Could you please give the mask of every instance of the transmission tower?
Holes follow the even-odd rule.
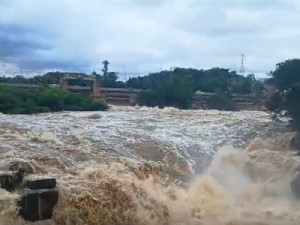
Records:
[[[241,56],[241,61],[240,74],[243,75],[245,74],[245,56],[243,53]]]

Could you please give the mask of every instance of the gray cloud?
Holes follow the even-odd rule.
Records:
[[[35,40],[29,39],[31,38],[26,37],[26,34],[31,34],[32,30],[26,28],[13,25],[12,26],[6,25],[0,25],[0,57],[3,58],[12,57],[25,56],[29,56],[29,57],[33,55],[35,51],[40,50],[49,50],[51,46],[48,46]]]
[[[35,51],[40,50],[44,50],[49,48],[39,43],[32,42],[21,40],[11,40],[8,38],[6,38],[0,37],[0,57],[7,58],[12,57],[25,56],[29,56],[29,57],[34,54]]]
[[[45,42],[46,35],[30,27],[23,26],[12,24],[0,24],[0,56],[1,62],[9,63],[21,66],[21,62],[27,62],[22,64],[26,67],[30,68],[32,64],[36,69],[36,60],[34,59],[38,57],[37,52],[44,52],[51,51],[51,46]]]
[[[296,0],[225,0],[110,0],[62,0],[25,0],[0,0],[0,48],[0,62],[9,62],[17,65],[22,59],[24,66],[29,69],[66,69],[90,72],[101,67],[100,61],[108,58],[112,70],[123,71],[125,66],[128,70],[140,72],[156,71],[160,68],[167,69],[174,66],[205,68],[217,66],[239,70],[239,57],[243,52],[246,56],[246,71],[263,73],[272,70],[277,62],[294,57],[299,57],[300,47],[298,43],[300,36],[300,3]]]
[[[86,72],[89,68],[87,64],[80,62],[71,60],[71,61],[66,60],[46,59],[33,58],[27,59],[29,58],[24,58],[21,62],[22,69],[23,69],[31,71],[43,71],[45,68],[52,71],[57,70],[67,71],[72,72],[70,71]]]

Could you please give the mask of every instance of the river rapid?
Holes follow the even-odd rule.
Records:
[[[293,196],[289,184],[299,170],[299,159],[288,148],[292,133],[288,132],[286,123],[271,122],[268,114],[264,112],[228,112],[193,110],[185,111],[172,108],[163,109],[140,107],[112,107],[108,112],[68,112],[32,115],[0,115],[0,170],[5,171],[11,169],[24,168],[28,177],[53,177],[57,179],[60,196],[52,220],[38,222],[33,224],[48,225],[91,225],[114,224],[137,225],[295,225],[300,225],[300,204]],[[25,225],[33,223],[26,222],[18,216],[18,210],[15,203],[16,195],[0,189],[0,225]]]

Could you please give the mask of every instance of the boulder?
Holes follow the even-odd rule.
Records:
[[[26,190],[18,203],[20,209],[19,213],[26,221],[35,222],[35,221],[51,219],[54,206],[56,205],[58,200],[59,194],[58,190],[54,189],[45,189],[43,190]]]
[[[17,171],[21,169],[27,174],[33,174],[35,173],[35,169],[33,165],[29,162],[25,160],[21,159],[8,160],[6,159],[4,160],[2,160],[0,164],[0,169],[6,171]]]
[[[12,177],[13,177],[11,173],[1,173],[0,176],[0,186],[3,190],[4,189],[8,191],[10,191],[14,190],[14,188],[12,184]]]
[[[4,173],[0,173],[0,187],[10,192],[15,190],[15,189],[19,187],[19,186],[23,180],[24,174],[24,172],[21,168],[19,171],[15,173],[9,172]]]
[[[291,188],[293,192],[298,199],[300,199],[300,172],[295,179],[290,183]]]

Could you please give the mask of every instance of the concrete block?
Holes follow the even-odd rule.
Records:
[[[25,188],[32,189],[30,190],[47,189],[51,189],[56,187],[56,179],[52,178],[48,179],[44,179],[32,180],[27,180],[25,184]]]
[[[19,213],[24,219],[28,221],[33,222],[41,220],[51,219],[54,206],[56,205],[58,200],[59,194],[58,190],[54,189],[47,189],[43,190],[26,190],[19,203],[20,210]]]

